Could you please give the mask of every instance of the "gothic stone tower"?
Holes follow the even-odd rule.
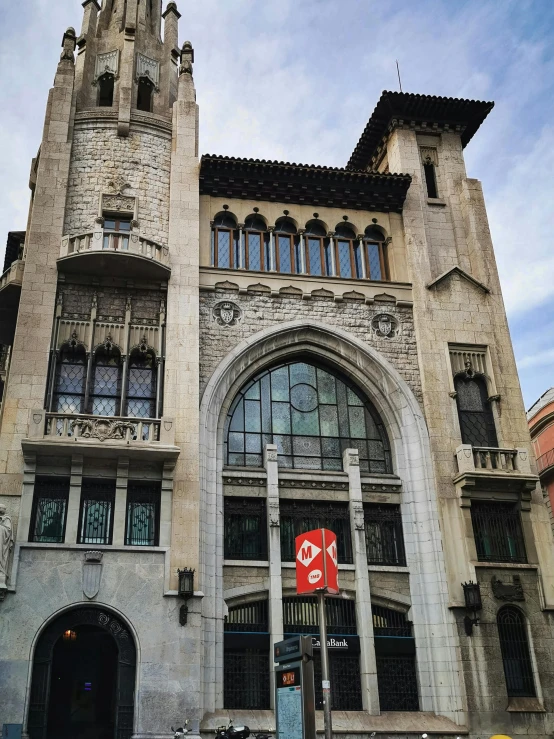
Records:
[[[335,731],[355,739],[381,734],[483,737],[495,733],[541,738],[553,732],[554,569],[552,532],[538,484],[480,184],[466,176],[463,151],[492,109],[492,103],[384,92],[345,169],[197,154],[198,119],[189,42],[178,51],[176,4],[140,0],[85,0],[81,35],[68,28],[48,105],[41,147],[31,169],[32,200],[26,234],[11,233],[8,266],[0,281],[1,383],[0,478],[0,714],[2,722],[20,724],[27,739],[57,739],[61,735],[140,739],[171,739],[170,726],[189,718],[193,732],[206,737],[231,718],[256,730],[273,730],[272,644],[293,633],[313,634],[316,677],[321,673],[315,600],[295,596],[294,537],[308,529],[326,526],[338,533],[341,597],[327,599]],[[323,705],[318,676],[315,707]]]

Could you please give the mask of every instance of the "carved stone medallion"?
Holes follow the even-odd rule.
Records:
[[[382,313],[374,317],[372,324],[374,330],[377,336],[384,338],[391,338],[395,336],[398,328],[398,323],[396,319],[389,314]]]
[[[102,561],[103,553],[99,551],[87,551],[84,555],[82,574],[82,581],[83,593],[88,599],[92,599],[98,594],[101,582],[102,568]]]
[[[216,304],[213,309],[214,320],[216,320],[219,325],[228,326],[234,325],[242,320],[242,311],[236,304],[230,301],[223,301]]]
[[[521,601],[525,600],[523,589],[519,575],[513,575],[513,584],[506,584],[504,583],[493,575],[491,581],[491,585],[494,597],[499,600],[509,601],[507,602]]]

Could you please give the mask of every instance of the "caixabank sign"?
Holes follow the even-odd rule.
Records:
[[[327,636],[327,648],[331,651],[340,651],[354,653],[359,653],[360,649],[359,636],[350,635],[346,636],[341,635],[339,636]],[[316,636],[312,636],[312,646],[314,650],[319,650],[321,647],[320,637]]]

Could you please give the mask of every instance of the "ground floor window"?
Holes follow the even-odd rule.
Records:
[[[352,653],[347,653],[331,649],[329,653],[329,666],[331,686],[331,696],[332,710],[363,711],[360,674],[360,660],[359,651]],[[314,650],[314,673],[316,710],[323,710],[323,700],[321,683],[322,679],[321,666],[321,655],[319,650]]]
[[[64,543],[67,508],[69,492],[69,478],[49,477],[37,477],[35,481],[34,496],[29,539],[34,542],[49,543]]]
[[[270,708],[270,670],[272,666],[270,659],[270,639],[268,627],[268,619],[267,600],[259,600],[230,607],[225,621],[224,648],[224,705],[225,709],[244,710],[261,710]]]
[[[404,613],[373,604],[372,608],[379,698],[381,711],[419,711],[419,704],[416,665],[415,642],[412,633],[412,625]]]

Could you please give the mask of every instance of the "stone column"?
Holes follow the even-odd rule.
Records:
[[[282,585],[281,576],[280,519],[279,508],[278,470],[277,451],[277,445],[267,444],[264,449],[264,465],[267,476],[267,521],[269,572],[268,610],[270,638],[270,665],[272,665],[273,645],[283,639]],[[271,706],[273,709],[274,691],[274,673],[271,668],[270,677],[270,688]]]
[[[127,494],[129,467],[129,457],[119,457],[117,464],[116,486],[114,510],[113,514],[114,518],[113,533],[113,545],[123,546],[125,539],[126,512]]]
[[[377,679],[377,674],[369,579],[365,538],[365,527],[358,451],[354,449],[346,449],[343,456],[344,469],[349,476],[349,488],[351,531],[355,570],[356,600],[356,617],[358,633],[360,640],[360,665],[363,709],[373,715],[380,715]]]
[[[29,541],[30,537],[30,527],[34,494],[36,471],[36,453],[26,453],[24,456],[23,481],[19,515],[17,527],[16,542],[23,542]]]
[[[299,236],[300,258],[300,269],[302,274],[306,274],[306,261],[305,246],[305,242],[304,235],[307,229],[299,229],[298,232]]]
[[[65,543],[72,544],[77,543],[82,481],[83,473],[83,455],[77,454],[73,454],[71,458],[71,465],[70,484],[66,518],[65,539]]]
[[[268,231],[270,236],[269,245],[269,264],[266,264],[266,271],[275,271],[275,263],[276,265],[275,256],[275,249],[274,226],[269,226]]]

